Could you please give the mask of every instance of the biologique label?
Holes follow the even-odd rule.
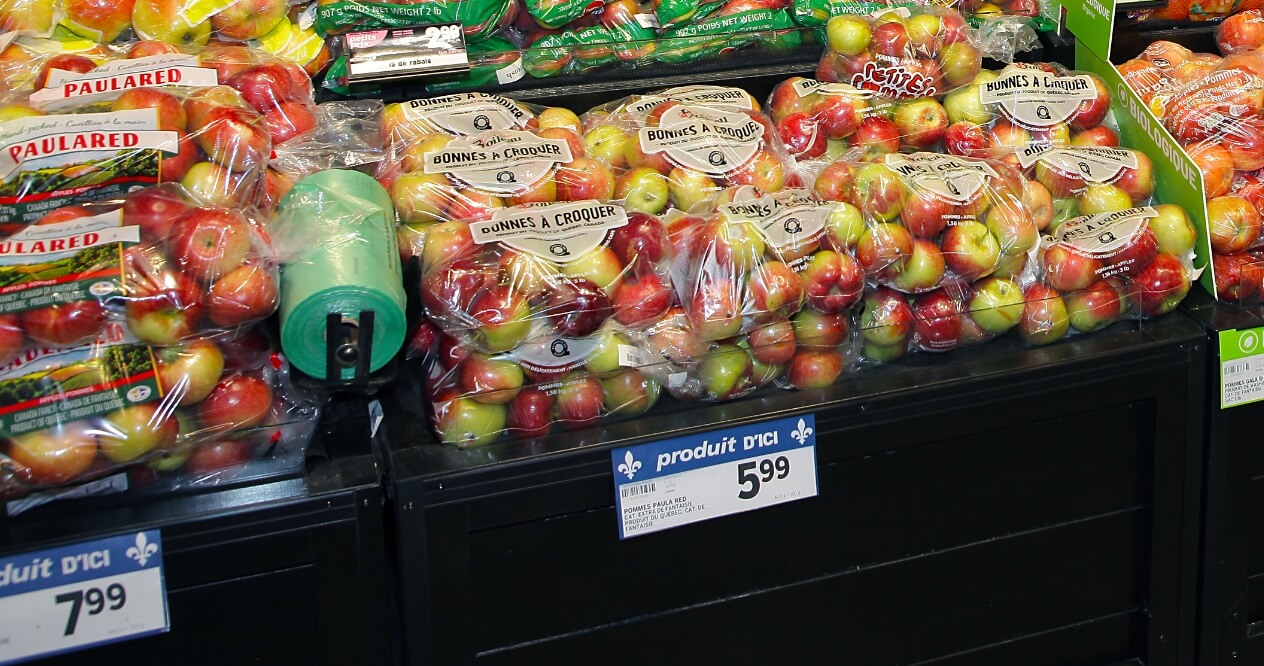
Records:
[[[465,93],[412,101],[401,104],[404,116],[411,122],[435,127],[440,130],[457,135],[469,135],[492,130],[519,130],[526,127],[531,118],[529,113],[512,100],[501,96],[482,93]]]
[[[450,142],[442,149],[426,153],[424,171],[428,174],[445,174],[478,189],[500,195],[517,193],[528,189],[553,172],[559,164],[573,161],[569,146],[565,140],[542,138],[527,131],[491,131]]]
[[[51,70],[47,86],[29,95],[29,103],[39,109],[50,111],[71,106],[99,103],[114,100],[128,89],[175,86],[190,88],[218,86],[218,75],[215,69],[201,67],[198,58],[189,55],[165,54],[132,59],[115,60],[100,66],[87,73],[79,73],[62,70]]]
[[[824,234],[825,224],[836,205],[819,202],[812,197],[811,193],[803,189],[790,189],[771,194],[761,195],[744,186],[735,194],[733,202],[721,205],[718,209],[728,222],[749,222],[755,224],[768,243],[779,249],[808,244],[818,239]]]
[[[1039,162],[1061,173],[1074,175],[1088,182],[1107,183],[1114,181],[1124,169],[1135,169],[1138,165],[1136,154],[1130,150],[1107,147],[1060,147],[1029,145],[1018,151],[1018,158],[1021,166],[1025,169]]]
[[[156,184],[159,179],[161,153],[178,153],[178,135],[177,131],[159,130],[157,110],[149,108],[118,112],[20,118],[0,124],[0,222],[21,223],[31,222],[60,207],[120,196],[135,188]]]
[[[86,300],[102,300],[120,292],[123,284],[122,253],[125,247],[140,243],[140,234],[138,226],[122,226],[122,214],[120,210],[58,223],[28,226],[0,242],[0,313],[6,314]]]
[[[956,204],[972,203],[980,194],[989,179],[998,177],[991,165],[984,161],[929,153],[919,153],[908,155],[896,154],[886,155],[885,164],[901,176],[911,189],[924,191],[942,200]]]
[[[1082,102],[1096,99],[1098,92],[1091,77],[1087,75],[1059,76],[1049,72],[1026,68],[1012,68],[995,80],[987,82],[979,87],[979,101],[985,104],[997,104],[1007,118],[1019,125],[1029,128],[1045,128],[1063,123],[1070,119]]]
[[[130,405],[161,399],[162,393],[156,371],[156,363],[150,348],[127,339],[119,326],[105,339],[86,345],[60,349],[29,347],[16,359],[0,369],[0,436],[11,437],[106,414]]]
[[[594,200],[547,204],[527,204],[494,211],[491,220],[471,223],[472,238],[476,244],[501,243],[513,249],[558,263],[567,263],[580,258],[606,243],[615,229],[625,226],[628,222],[627,214],[621,206]]]
[[[673,107],[663,114],[659,126],[641,128],[638,138],[642,152],[651,153],[662,152],[674,164],[712,175],[725,175],[737,170],[751,160],[762,145],[764,126],[745,113],[726,111],[714,108],[684,105]]]
[[[751,98],[746,92],[738,88],[699,85],[673,88],[654,95],[645,96],[626,105],[622,110],[635,114],[648,113],[660,105],[670,101],[691,105],[734,108],[752,110]]]
[[[1055,242],[1067,244],[1087,256],[1098,258],[1110,258],[1133,243],[1136,238],[1147,226],[1147,220],[1158,216],[1157,211],[1149,206],[1074,218],[1059,226],[1053,237]]]

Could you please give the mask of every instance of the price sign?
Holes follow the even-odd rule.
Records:
[[[1264,400],[1264,327],[1242,330],[1220,331],[1218,335],[1219,341],[1221,385],[1221,409],[1248,404]]]
[[[18,555],[0,557],[0,664],[8,664],[167,631],[169,627],[163,571],[160,534],[156,529]]]
[[[342,37],[347,54],[348,80],[354,82],[378,81],[463,72],[470,68],[462,28],[459,23],[443,24],[350,33]]]
[[[627,538],[817,495],[814,417],[810,414],[612,450],[616,504],[619,516],[620,538]]]

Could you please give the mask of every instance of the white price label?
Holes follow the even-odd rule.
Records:
[[[67,546],[0,558],[0,664],[8,664],[167,631],[169,626],[159,531],[153,530],[95,540]]]
[[[621,538],[628,538],[818,495],[813,415],[805,415],[612,450],[612,461]]]

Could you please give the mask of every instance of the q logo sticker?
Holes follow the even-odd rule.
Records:
[[[561,243],[555,243],[549,246],[549,251],[555,256],[569,256],[570,254],[568,247]]]
[[[550,351],[553,356],[559,358],[563,358],[570,355],[568,344],[563,340],[559,339],[553,341],[550,346]]]
[[[487,115],[481,114],[473,119],[472,123],[474,128],[481,131],[490,130],[492,125],[490,119]]]
[[[711,165],[719,167],[727,164],[727,161],[722,152],[718,150],[713,150],[708,156],[708,161]]]
[[[497,182],[504,183],[512,183],[517,181],[512,171],[505,170],[497,173],[496,178]]]
[[[803,227],[799,219],[797,218],[788,218],[784,224],[784,229],[786,233],[792,235],[800,233]]]
[[[1250,353],[1254,351],[1259,344],[1259,339],[1254,331],[1247,331],[1242,333],[1239,339],[1239,348],[1244,353]]]
[[[1050,120],[1052,116],[1048,107],[1044,105],[1040,105],[1036,110],[1037,117],[1043,120]]]

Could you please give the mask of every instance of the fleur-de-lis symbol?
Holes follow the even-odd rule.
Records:
[[[626,475],[629,480],[633,479],[637,471],[642,467],[642,463],[634,458],[631,451],[627,451],[625,455],[624,462],[620,464],[617,469],[620,473]]]
[[[801,446],[805,443],[807,438],[813,434],[813,429],[807,426],[804,419],[800,418],[797,424],[797,429],[790,434]]]
[[[148,542],[145,532],[138,532],[135,541],[135,546],[128,548],[125,553],[126,556],[138,562],[139,565],[144,566],[152,555],[157,554],[158,546],[156,543]]]

